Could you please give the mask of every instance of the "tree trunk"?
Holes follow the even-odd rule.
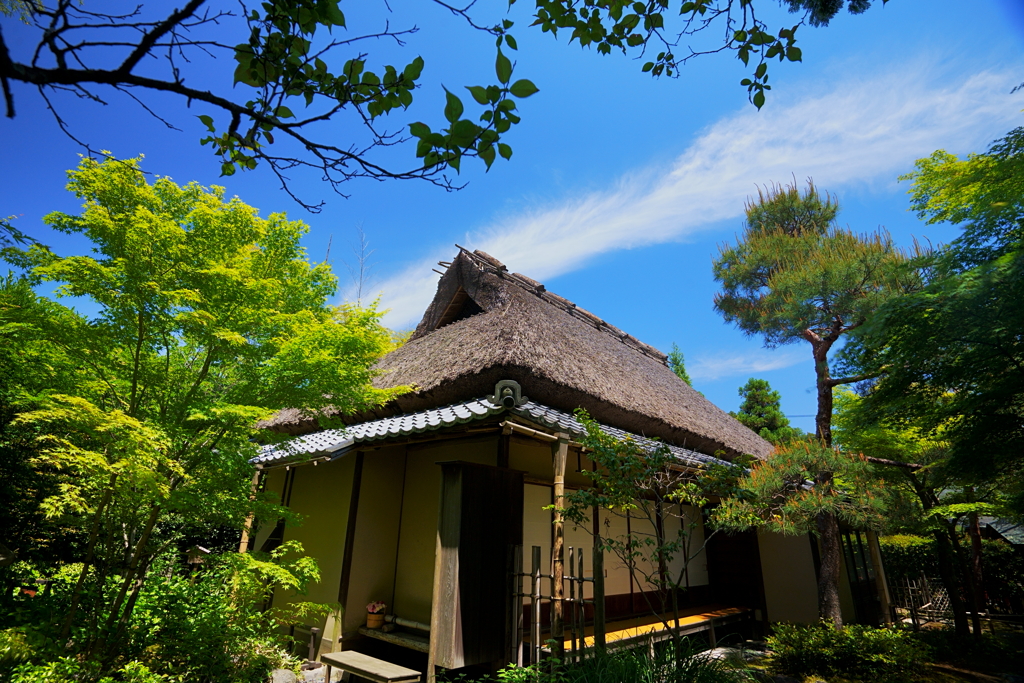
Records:
[[[820,617],[830,622],[837,628],[842,628],[843,623],[839,595],[839,588],[841,565],[841,545],[838,521],[835,516],[829,513],[821,512],[817,515],[816,523],[822,552],[818,591]],[[816,374],[817,396],[816,435],[824,447],[831,448],[832,444],[831,424],[833,407],[833,398],[827,354],[831,344],[818,342],[812,344]],[[832,486],[832,472],[821,472],[816,477],[815,486],[824,488]]]
[[[829,346],[825,344],[814,344],[813,353],[815,363],[817,396],[817,408],[815,421],[816,427],[816,435],[821,443],[827,448],[832,448],[832,437],[831,422],[833,414],[833,386],[830,380],[830,373],[827,356]]]
[[[144,555],[145,549],[149,542],[151,533],[159,517],[161,510],[159,506],[153,505],[140,539],[136,544],[136,548],[127,571],[121,582],[121,587],[112,605],[103,631],[109,635],[117,621],[122,606],[129,590],[140,568],[140,564]]]
[[[954,628],[957,635],[966,636],[969,632],[967,613],[961,596],[960,583],[957,578],[955,553],[954,548],[944,529],[936,529],[932,532],[936,540],[936,546],[940,576],[947,590],[954,619]]]
[[[821,565],[818,585],[819,615],[822,619],[829,621],[837,628],[842,628],[843,624],[838,588],[840,579],[841,557],[840,537],[838,523],[834,515],[822,512],[817,515],[816,523],[821,544]]]
[[[972,549],[970,570],[971,584],[972,609],[973,613],[972,621],[976,637],[981,638],[981,613],[985,608],[985,600],[982,567],[982,548],[980,526],[977,512],[970,512],[968,531],[970,536]]]
[[[60,640],[66,643],[65,647],[71,644],[67,641],[79,605],[84,584],[95,554],[95,548],[101,524],[103,511],[110,500],[118,474],[113,472],[110,476],[107,488],[94,514],[94,520],[88,543],[86,555],[81,571],[72,594],[72,600],[60,634]],[[102,591],[102,586],[98,589]]]

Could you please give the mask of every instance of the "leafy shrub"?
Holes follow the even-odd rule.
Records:
[[[589,658],[580,663],[546,671],[535,666],[525,667],[508,666],[497,674],[500,683],[735,683],[746,680],[741,673],[733,670],[724,662],[704,656],[685,642],[678,649],[669,644],[657,650],[653,659],[649,655],[646,646],[633,649],[620,650]]]
[[[894,587],[905,578],[916,580],[921,576],[922,571],[929,577],[938,577],[938,563],[934,538],[901,534],[878,538],[887,578]]]
[[[951,627],[943,629],[931,629],[915,634],[915,638],[929,646],[934,655],[935,660],[972,670],[996,673],[1007,673],[1024,671],[1024,633],[1007,631],[995,635],[983,632],[980,638],[973,635],[957,635]]]
[[[874,682],[905,681],[920,671],[923,661],[927,659],[929,648],[906,631],[850,625],[838,630],[827,624],[813,626],[775,625],[767,644],[772,653],[768,661],[769,670],[797,677],[812,675],[827,676],[840,676]]]
[[[23,631],[19,629],[7,629],[0,632],[0,680],[5,679],[13,668],[28,661],[32,654],[32,649]]]
[[[69,657],[56,659],[42,664],[23,664],[15,669],[11,683],[68,683],[68,681],[95,680],[97,667],[83,664]],[[140,662],[132,661],[125,665],[112,676],[101,678],[97,683],[170,683],[169,679],[154,673]]]

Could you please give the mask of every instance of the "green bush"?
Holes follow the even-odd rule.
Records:
[[[922,571],[930,578],[938,576],[938,563],[934,538],[901,534],[879,538],[879,544],[887,578],[891,585],[896,586],[906,578],[915,580],[920,578]]]
[[[914,635],[916,639],[928,645],[934,655],[934,660],[971,670],[994,673],[1012,673],[1024,671],[1024,633],[1017,631],[1004,631],[994,634],[983,632],[978,638],[974,635],[957,635],[951,627],[943,629],[928,629]]]
[[[646,646],[632,649],[620,650],[589,658],[580,663],[549,670],[534,666],[526,667],[509,666],[497,673],[500,683],[738,683],[747,679],[743,673],[734,670],[723,661],[704,656],[696,649],[685,642],[677,648],[668,643],[656,650],[654,658],[650,657]]]
[[[838,630],[827,624],[812,626],[779,624],[775,626],[767,644],[771,652],[768,662],[770,671],[800,677],[811,675],[826,676],[839,676],[873,682],[905,681],[919,672],[929,653],[928,647],[913,638],[911,633],[899,630],[850,625]]]
[[[0,630],[0,680],[4,680],[15,667],[28,661],[31,657],[32,651],[24,632],[20,629],[13,629]]]

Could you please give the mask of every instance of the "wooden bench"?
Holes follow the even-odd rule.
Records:
[[[327,666],[325,683],[330,683],[331,667],[339,668],[343,673],[342,681],[348,681],[352,674],[376,683],[417,683],[421,677],[420,672],[393,664],[364,654],[352,651],[344,651],[323,654],[320,659]]]

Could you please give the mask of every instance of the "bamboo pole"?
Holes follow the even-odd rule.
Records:
[[[562,511],[565,507],[565,472],[569,441],[568,434],[559,433],[557,442],[552,443],[552,452],[554,476],[554,501],[555,507],[553,513],[554,539],[552,551],[552,576],[551,636],[554,641],[551,648],[553,657],[557,660],[563,659],[564,641],[564,562],[563,557],[564,535],[564,520]]]

